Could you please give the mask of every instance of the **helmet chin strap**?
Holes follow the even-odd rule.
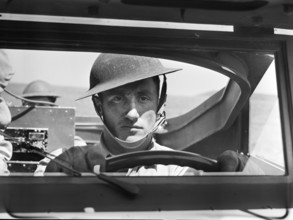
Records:
[[[140,139],[136,141],[125,141],[118,138],[114,136],[108,128],[103,119],[103,113],[95,106],[98,114],[102,121],[104,125],[104,130],[101,136],[101,140],[105,143],[105,147],[111,154],[115,155],[119,154],[132,152],[137,151],[150,149],[153,145],[153,136],[154,132],[158,129],[159,126],[165,123],[165,114],[164,109],[167,95],[166,94],[167,85],[166,82],[166,78],[164,74],[164,79],[161,91],[160,98],[158,106],[157,114],[157,118],[153,128],[146,135]],[[110,148],[107,146],[111,146]]]
[[[152,147],[152,135],[153,134],[149,133],[147,135],[140,139],[136,141],[125,141],[118,138],[113,135],[106,126],[105,126],[104,130],[101,136],[101,140],[104,145],[104,146],[108,151],[110,153],[113,155],[117,155],[120,154],[133,152],[148,149]]]
[[[102,120],[105,126],[104,125],[104,130],[101,136],[101,141],[106,144],[104,146],[111,154],[115,155],[124,153],[128,153],[138,151],[146,150],[152,148],[153,144],[153,135],[160,125],[161,125],[165,122],[165,118],[164,114],[158,114],[158,117],[156,122],[152,130],[148,132],[145,136],[140,139],[136,141],[125,141],[114,136],[111,132],[106,125],[103,120]],[[107,147],[110,146],[112,147]]]

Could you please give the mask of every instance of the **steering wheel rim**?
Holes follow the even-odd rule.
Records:
[[[113,172],[122,169],[131,168],[139,166],[150,166],[156,164],[168,165],[172,164],[180,166],[187,166],[193,168],[197,170],[202,170],[206,172],[218,172],[219,170],[217,163],[217,161],[191,152],[181,151],[139,151],[137,152],[133,152],[106,158],[105,165],[105,172]]]

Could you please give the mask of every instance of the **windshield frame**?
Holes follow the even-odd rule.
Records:
[[[293,183],[292,122],[292,101],[293,93],[292,84],[293,60],[288,58],[293,56],[293,37],[277,36],[272,32],[266,33],[255,32],[247,39],[243,34],[244,29],[240,29],[231,33],[198,31],[199,38],[194,38],[194,31],[186,30],[166,30],[147,28],[115,27],[82,25],[7,21],[0,24],[1,33],[6,33],[0,36],[0,44],[2,48],[13,49],[27,49],[110,52],[124,53],[151,56],[159,56],[160,58],[184,61],[187,57],[192,56],[194,50],[247,51],[254,51],[258,53],[270,53],[275,55],[280,102],[286,171],[285,176],[244,176],[232,175],[181,177],[116,177],[118,179],[133,183],[139,187],[143,193],[135,198],[131,198],[122,194],[104,182],[92,176],[82,178],[62,176],[50,176],[42,177],[20,176],[0,177],[0,183],[1,213],[9,210],[13,212],[28,212],[69,211],[74,212],[82,211],[86,207],[92,207],[97,211],[122,211],[181,210],[238,209],[293,207],[293,203],[290,197]]]

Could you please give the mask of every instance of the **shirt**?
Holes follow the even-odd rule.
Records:
[[[6,141],[2,135],[0,135],[0,175],[9,175],[10,172],[9,171],[7,165],[7,161],[9,161],[11,159],[12,155],[12,144],[10,142]]]
[[[152,166],[142,166],[129,169],[126,175],[129,176],[181,176],[185,174],[185,173],[188,169],[188,167],[183,167],[175,165],[166,165],[156,164]],[[154,144],[152,148],[150,149],[151,151],[162,150],[160,151],[164,150],[168,151],[173,150],[173,149],[157,144],[159,143],[154,142]]]

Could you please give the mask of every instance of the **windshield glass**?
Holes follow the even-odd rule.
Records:
[[[265,163],[272,163],[275,167],[277,172],[278,168],[282,174],[285,166],[284,161],[281,126],[280,119],[280,113],[279,102],[276,79],[275,66],[275,61],[270,66],[252,95],[250,99],[249,136],[249,147],[250,153],[261,160]]]
[[[134,169],[143,169],[144,175],[165,175],[172,173],[179,175],[285,175],[284,157],[275,67],[273,62],[262,77],[249,99],[245,102],[239,98],[245,95],[238,84],[232,84],[229,76],[203,66],[160,58],[160,62],[165,67],[182,69],[165,75],[167,79],[167,100],[164,108],[166,121],[160,124],[152,134],[154,138],[155,143],[151,149],[164,150],[168,148],[172,150],[198,154],[205,158],[204,165],[214,166],[225,157],[221,157],[226,151],[234,152],[238,161],[235,170],[219,172],[218,168],[210,171],[189,169],[184,165],[178,170],[172,159],[166,160],[172,167],[164,171],[154,174],[154,169],[149,169],[150,164],[138,165],[131,170],[124,167],[119,171],[117,175],[134,175]],[[50,160],[42,154],[32,152],[30,148],[50,153],[54,157],[61,154],[71,147],[77,147],[83,150],[85,146],[93,147],[102,145],[106,150],[106,157],[115,155],[117,149],[109,150],[105,143],[110,142],[112,136],[123,137],[124,133],[115,130],[115,122],[115,118],[119,112],[115,106],[125,101],[124,106],[131,94],[140,102],[146,105],[148,100],[152,100],[152,95],[141,95],[141,88],[150,88],[149,81],[145,83],[127,90],[127,95],[113,93],[105,93],[99,97],[102,101],[93,102],[91,96],[77,101],[89,88],[89,78],[92,66],[100,53],[86,52],[44,51],[20,50],[6,50],[15,73],[7,88],[7,91],[27,99],[36,98],[41,101],[49,102],[53,105],[40,104],[32,109],[30,103],[19,99],[7,93],[2,94],[10,109],[12,116],[12,122],[2,131],[7,135],[6,140],[12,137],[13,153],[12,158],[7,162],[10,173],[32,173],[39,176],[43,175]],[[105,126],[96,111],[99,107],[99,102],[101,102],[102,117],[106,122],[110,134],[105,133],[101,142],[101,135]],[[152,107],[148,107],[148,111],[138,110],[139,120],[143,121],[145,115],[149,120],[152,116]],[[40,81],[48,83],[33,87],[30,91],[27,86],[34,81]],[[142,129],[137,125],[131,124],[130,133],[139,133]],[[236,106],[238,102],[243,102],[241,108],[230,114],[231,108],[226,106]],[[55,99],[44,99],[43,91]],[[160,96],[164,79],[160,75]],[[152,159],[152,155],[146,158],[141,157],[141,161]],[[222,67],[223,71],[234,72],[229,69]],[[142,144],[136,145],[138,150]],[[42,91],[36,91],[32,89],[41,89]]]

